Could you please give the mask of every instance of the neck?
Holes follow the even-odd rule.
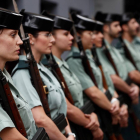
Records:
[[[74,42],[73,46],[77,48],[78,48],[78,46],[76,42]]]
[[[0,68],[3,72],[6,62],[5,60],[4,62],[4,60],[0,58]]]
[[[109,43],[110,44],[111,44],[114,38],[111,37],[108,33],[104,33],[104,37]]]
[[[126,41],[132,42],[133,41],[133,37],[132,36],[131,37],[129,33],[125,32],[123,32],[122,37],[122,38],[128,40]]]
[[[61,56],[63,52],[64,51],[62,51],[55,46],[53,46],[52,49],[53,56],[54,55],[61,60]]]
[[[32,50],[32,51],[34,58],[38,64],[41,60],[42,56],[42,54],[37,51],[33,49]]]

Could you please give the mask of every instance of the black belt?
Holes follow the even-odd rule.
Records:
[[[53,120],[54,122],[57,126],[60,131],[65,130],[63,129],[67,126],[67,122],[65,117],[64,114],[60,114]]]

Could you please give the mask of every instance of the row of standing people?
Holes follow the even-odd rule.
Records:
[[[129,95],[132,100],[133,104],[137,104],[139,103],[138,95],[139,91],[137,84],[139,84],[139,73],[124,55],[123,58],[116,50],[113,52],[112,56],[117,68],[117,73],[114,68],[105,55],[104,50],[102,47],[103,32],[106,40],[111,42],[120,31],[118,28],[120,21],[112,18],[108,21],[106,21],[108,15],[99,14],[99,17],[104,17],[104,24],[76,14],[73,14],[74,25],[77,29],[77,33],[81,38],[84,49],[87,55],[97,83],[96,86],[85,71],[81,59],[75,59],[74,55],[80,55],[75,41],[70,53],[67,60],[68,63],[61,59],[61,56],[64,51],[71,49],[73,37],[70,33],[72,26],[72,21],[69,20],[62,17],[55,16],[51,19],[44,16],[25,12],[23,12],[23,22],[22,20],[25,32],[29,34],[31,48],[39,69],[40,75],[44,84],[47,85],[49,91],[48,98],[49,106],[51,113],[51,118],[55,119],[61,112],[71,121],[90,130],[95,140],[103,139],[103,133],[99,126],[98,119],[95,113],[85,114],[79,109],[89,100],[93,102],[98,106],[111,113],[112,123],[117,125],[119,122],[121,127],[128,127],[121,130],[122,134],[125,139],[133,139],[131,138],[139,139],[139,135],[135,132],[133,123],[130,117],[128,122],[127,104],[124,104],[119,108],[119,102],[117,98],[119,96],[115,90],[115,88]],[[19,47],[22,43],[22,42],[18,36],[18,30],[20,23],[16,28],[6,23],[2,23],[1,32],[1,46],[2,50],[1,57],[3,58],[1,62],[3,64],[1,68],[7,78],[17,105],[21,116],[28,134],[28,139],[31,139],[36,130],[35,123],[37,127],[43,127],[46,131],[51,139],[66,139],[62,134],[69,135],[67,139],[74,140],[74,136],[68,124],[61,133],[55,125],[44,112],[41,101],[40,100],[38,94],[32,84],[30,74],[28,68],[22,67],[22,70],[20,64],[21,61],[27,62],[26,55],[19,55],[19,62],[13,71],[12,81],[9,75],[4,68],[5,63],[8,61],[13,61],[18,59]],[[51,50],[62,72],[66,82],[74,100],[74,106],[66,99],[62,90],[60,84],[48,68],[47,68],[40,62],[44,54],[50,54]],[[1,124],[1,131],[0,135],[2,139],[8,139],[9,137],[13,139],[25,139],[16,130],[12,122],[4,110],[1,107],[2,113]],[[111,102],[106,98],[105,94],[106,90],[103,85],[102,76],[100,70],[94,62],[92,54],[90,50],[93,46],[93,43],[97,48],[96,50],[100,61],[103,67],[103,71],[108,85],[108,89],[112,96]],[[139,117],[139,105],[134,105],[133,105],[133,109],[136,113],[137,117]],[[125,81],[128,75],[132,79],[133,83],[129,86]],[[22,15],[16,15],[11,12],[8,13],[1,9],[2,13],[14,15],[16,18]],[[25,105],[30,109],[23,114],[23,110],[20,112],[21,109],[25,109]],[[29,120],[26,119],[25,114],[27,114]],[[51,31],[54,21],[54,29]],[[101,28],[97,29],[97,25],[101,26]],[[104,139],[108,139],[108,137],[104,135]],[[133,69],[129,69],[131,65],[133,66]],[[124,64],[124,59],[128,61]],[[99,22],[98,16],[95,16]],[[11,19],[7,19],[8,23]],[[127,26],[126,22],[123,26]],[[121,75],[125,74],[125,78]],[[99,123],[103,123],[101,119]],[[113,35],[113,28],[115,32]],[[117,25],[113,25],[116,23],[117,21]],[[53,37],[51,33],[51,32],[53,32]],[[19,89],[19,92],[15,89]],[[75,131],[73,127],[72,131]],[[8,50],[12,49],[12,51]],[[26,100],[28,104],[27,106]]]

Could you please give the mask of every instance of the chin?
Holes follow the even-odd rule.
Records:
[[[8,62],[9,60],[10,62],[13,61],[17,61],[19,58],[19,56],[16,56],[14,57],[9,58]]]
[[[64,51],[70,51],[71,49],[71,47],[69,47]]]
[[[52,51],[51,50],[47,50],[44,54],[50,54]]]

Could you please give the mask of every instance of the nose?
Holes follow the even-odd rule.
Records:
[[[118,29],[120,33],[122,30],[121,26],[119,24]]]
[[[55,43],[55,39],[54,36],[51,36],[50,42],[53,43]]]
[[[74,38],[70,33],[70,40],[73,40]]]
[[[17,45],[22,45],[23,43],[23,42],[19,36],[18,34]]]
[[[138,22],[136,22],[136,26],[138,29],[139,25]]]
[[[102,38],[104,37],[103,33],[99,32],[99,37]]]

